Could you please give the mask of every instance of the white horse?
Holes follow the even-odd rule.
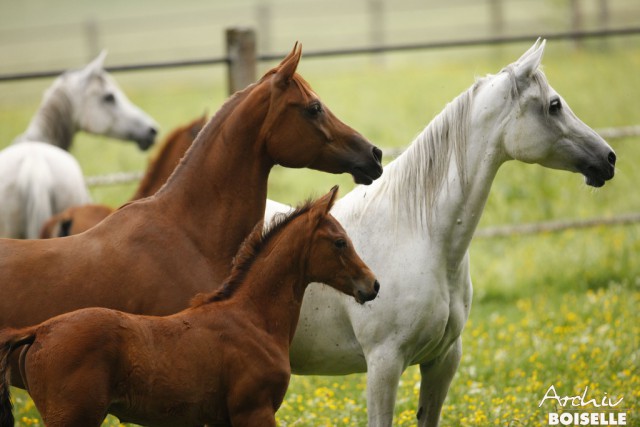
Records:
[[[537,42],[520,59],[497,74],[481,79],[447,106],[424,130],[404,153],[386,167],[383,176],[368,187],[359,186],[335,204],[332,213],[348,232],[363,259],[379,277],[381,288],[379,297],[366,307],[361,307],[324,286],[313,285],[308,288],[291,351],[293,373],[331,375],[368,372],[367,395],[369,426],[391,426],[399,378],[407,366],[419,364],[422,378],[417,416],[419,426],[438,426],[442,405],[461,358],[461,333],[469,315],[472,297],[468,249],[498,169],[505,161],[514,160],[582,173],[588,185],[599,187],[614,176],[615,154],[607,143],[574,115],[564,100],[549,85],[539,68],[545,44]],[[267,206],[267,217],[289,207],[271,202]]]
[[[51,216],[71,206],[88,203],[90,199],[80,167],[75,159],[65,151],[69,149],[75,134],[79,130],[125,140],[134,140],[143,151],[153,144],[157,131],[157,125],[150,117],[130,102],[115,82],[102,67],[106,53],[102,52],[97,58],[83,68],[67,72],[58,77],[44,95],[41,105],[24,133],[15,139],[15,144],[0,152],[0,237],[21,238],[37,238],[44,222]]]

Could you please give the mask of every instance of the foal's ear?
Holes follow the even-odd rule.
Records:
[[[326,194],[317,200],[314,204],[313,208],[314,216],[319,217],[323,217],[327,215],[333,206],[338,194],[339,187],[340,186],[336,185]]]
[[[546,43],[546,40],[542,40],[539,38],[532,47],[527,50],[515,63],[515,73],[518,80],[529,78],[537,71],[541,63]]]
[[[282,61],[277,68],[274,79],[275,83],[282,87],[286,87],[289,83],[293,77],[294,73],[295,73],[302,54],[302,45],[298,42],[296,42],[292,50]]]

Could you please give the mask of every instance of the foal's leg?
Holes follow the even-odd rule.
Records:
[[[378,348],[366,355],[367,367],[367,400],[368,422],[368,427],[391,427],[393,422],[394,410],[398,386],[401,375],[404,368],[404,358],[396,351],[386,348]]]
[[[109,403],[109,396],[106,376],[97,375],[93,376],[79,376],[71,374],[69,377],[61,379],[55,384],[38,384],[30,388],[30,393],[37,408],[40,412],[45,425],[49,427],[100,427],[107,414]],[[29,381],[30,386],[37,381],[35,377],[33,381]]]
[[[100,427],[107,414],[106,406],[92,400],[92,397],[86,396],[72,396],[68,398],[61,397],[47,400],[46,408],[40,412],[44,423],[47,427]],[[40,411],[40,405],[36,402],[36,406]]]
[[[421,377],[420,398],[418,412],[418,423],[419,427],[437,427],[439,424],[440,413],[451,382],[457,370],[462,354],[462,348],[461,337],[459,337],[451,346],[445,355],[427,364],[420,364]]]

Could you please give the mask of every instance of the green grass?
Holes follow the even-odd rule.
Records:
[[[587,384],[595,396],[608,395],[623,397],[630,425],[640,425],[639,317],[640,289],[640,225],[496,239],[475,239],[470,250],[475,293],[471,317],[463,334],[464,356],[443,410],[443,425],[540,426],[549,407],[538,408],[539,401],[552,383],[562,395],[578,395]],[[496,72],[525,49],[521,46],[493,51],[468,49],[444,52],[389,55],[383,67],[373,67],[368,58],[302,61],[301,73],[336,114],[381,147],[406,146],[445,104],[473,83],[473,77]],[[586,187],[579,175],[511,162],[501,169],[494,184],[480,226],[572,218],[588,218],[640,211],[640,198],[638,194],[640,147],[638,137],[610,141],[619,158],[616,178],[598,191]],[[548,79],[581,119],[594,128],[640,124],[640,46],[635,39],[624,39],[605,52],[589,44],[585,50],[573,51],[568,44],[550,42],[543,62]],[[205,67],[200,69],[121,74],[116,77],[131,99],[156,118],[164,133],[208,109],[211,115],[225,99],[222,69]],[[282,426],[366,426],[365,375],[339,377],[293,377],[287,398],[277,416]],[[79,134],[73,149],[87,175],[144,168],[148,156],[129,144]],[[25,128],[48,81],[0,84],[0,145],[4,145]],[[306,171],[275,169],[270,179],[269,196],[293,204],[312,194],[324,193],[335,183],[340,183],[343,193],[353,187],[349,178]],[[403,375],[396,408],[396,425],[414,425],[419,374],[414,366]],[[91,189],[95,200],[116,206],[131,196],[133,185]],[[16,415],[21,425],[38,424],[37,413],[24,393],[16,392]]]

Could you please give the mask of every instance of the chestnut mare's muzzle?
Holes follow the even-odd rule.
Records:
[[[382,163],[382,152],[379,148],[372,146],[368,154],[368,158],[365,158],[363,162],[354,166],[350,172],[354,178],[354,181],[358,184],[363,184],[368,185],[381,176],[383,171]]]

